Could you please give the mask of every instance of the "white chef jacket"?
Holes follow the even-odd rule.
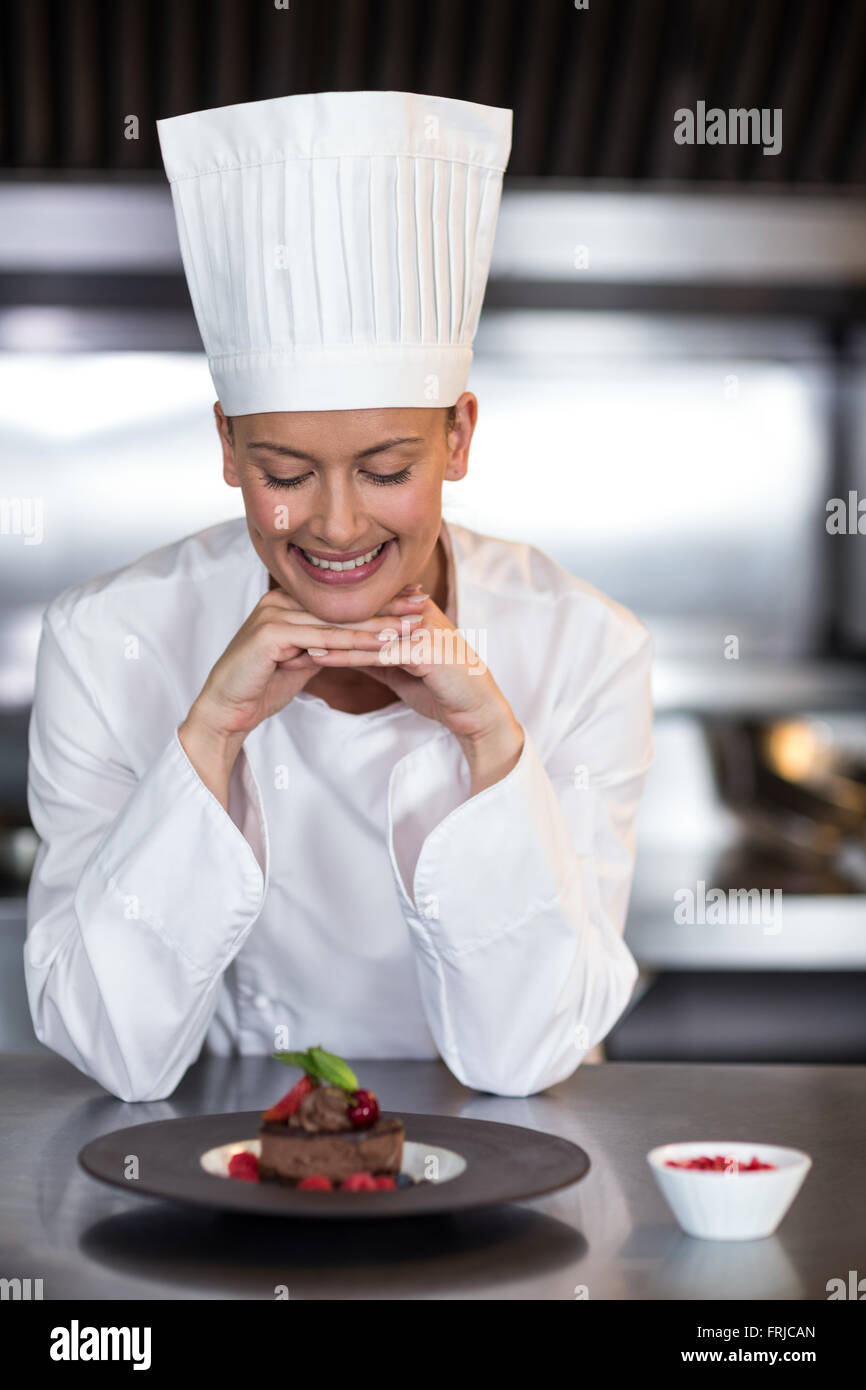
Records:
[[[169,1097],[198,1053],[260,1054],[318,1044],[352,1058],[441,1058],[462,1084],[503,1095],[524,1097],[567,1077],[616,1022],[639,973],[622,934],[634,863],[633,823],[651,753],[650,635],[636,617],[531,545],[498,539],[443,520],[451,618],[483,658],[525,732],[525,746],[510,773],[472,797],[466,757],[452,733],[400,701],[365,714],[346,714],[304,690],[247,736],[232,773],[227,812],[191,764],[176,734],[212,667],[270,584],[243,517],[215,525],[59,594],[44,613],[29,734],[28,804],[39,845],[27,898],[26,987],[37,1037],[125,1102]]]

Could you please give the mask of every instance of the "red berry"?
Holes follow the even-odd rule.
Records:
[[[384,1175],[374,1179],[376,1188],[380,1190],[396,1190],[396,1184],[394,1178]]]
[[[348,1117],[353,1126],[359,1128],[368,1128],[375,1124],[379,1116],[379,1108],[377,1098],[373,1092],[365,1089],[359,1089],[353,1093],[351,1098],[353,1103],[348,1112]]]
[[[722,1155],[709,1156],[704,1155],[681,1160],[666,1160],[665,1165],[674,1167],[699,1171],[724,1171],[743,1172],[774,1169],[776,1165],[769,1163],[762,1163],[755,1155],[749,1163],[740,1162],[730,1157]]]
[[[320,1174],[314,1174],[306,1177],[299,1181],[297,1185],[298,1190],[332,1190],[333,1186],[331,1181],[327,1176]]]
[[[228,1172],[230,1177],[250,1181],[257,1181],[259,1174],[259,1161],[256,1155],[248,1151],[242,1151],[232,1156],[228,1165]]]
[[[305,1074],[274,1106],[264,1112],[263,1119],[267,1121],[280,1121],[286,1119],[298,1110],[302,1101],[315,1087],[318,1083],[308,1075]]]
[[[340,1185],[340,1189],[346,1191],[371,1191],[376,1190],[376,1180],[368,1172],[356,1172],[346,1177]]]

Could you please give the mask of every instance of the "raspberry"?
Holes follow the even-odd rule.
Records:
[[[396,1184],[395,1179],[387,1175],[383,1175],[374,1179],[375,1185],[378,1190],[396,1190]]]
[[[299,1181],[297,1185],[298,1190],[332,1190],[333,1186],[331,1181],[327,1176],[320,1174],[314,1174],[306,1177]]]
[[[232,1156],[228,1165],[228,1172],[230,1177],[250,1181],[257,1181],[259,1174],[259,1161],[256,1155],[248,1151],[242,1151]]]
[[[349,1191],[371,1191],[376,1190],[376,1181],[368,1172],[355,1172],[346,1177],[340,1185],[340,1190]]]

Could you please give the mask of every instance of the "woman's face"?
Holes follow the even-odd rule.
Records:
[[[456,428],[446,437],[447,408],[397,408],[304,412],[272,412],[234,417],[231,435],[219,404],[215,409],[223,447],[225,480],[242,489],[249,531],[255,549],[276,582],[308,611],[330,621],[349,621],[375,615],[406,583],[429,584],[436,572],[434,552],[441,524],[441,489],[443,481],[463,477],[478,404],[470,392],[458,400]],[[365,562],[340,569],[315,564],[315,558],[341,563],[363,557]]]

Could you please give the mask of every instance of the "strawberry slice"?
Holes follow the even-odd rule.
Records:
[[[275,1105],[263,1113],[263,1119],[267,1121],[282,1121],[297,1112],[303,1100],[315,1087],[317,1083],[310,1076],[305,1074]]]

